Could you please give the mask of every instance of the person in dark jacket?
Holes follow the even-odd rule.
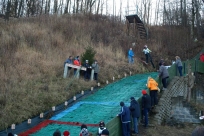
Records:
[[[146,90],[142,90],[142,94],[143,94],[142,98],[142,102],[141,105],[142,103],[143,114],[145,118],[145,122],[144,127],[147,127],[148,123],[148,113],[151,107],[151,97],[147,94]]]
[[[183,66],[181,60],[179,56],[174,57],[176,58],[176,62],[175,62],[177,66],[180,76],[182,76],[182,68]]]
[[[87,80],[85,79],[89,80],[90,78],[90,68],[89,61],[87,59],[84,64],[84,67],[86,67],[86,71],[84,71],[84,79]]]
[[[129,109],[130,109],[133,121],[134,129],[133,135],[134,134],[138,134],[138,120],[140,116],[140,106],[138,102],[136,101],[134,97],[129,98],[131,99],[130,105]]]
[[[96,59],[92,65],[92,69],[94,69],[94,80],[98,81],[98,75],[100,68],[99,70],[99,66],[97,61]]]
[[[73,62],[72,58],[73,60],[72,56],[68,56],[70,57],[64,62],[64,67],[66,63],[71,64],[73,64]],[[71,69],[71,67],[68,68]]]
[[[167,86],[167,78],[169,78],[169,74],[167,69],[164,65],[164,63],[163,61],[160,67],[159,66],[159,71],[157,72],[159,72],[158,76],[161,78],[162,78],[163,89],[161,90],[166,90]]]
[[[122,133],[123,135],[121,136],[130,136],[130,112],[129,108],[125,106],[124,102],[120,102],[121,110],[121,112],[116,116],[120,116],[122,124]]]

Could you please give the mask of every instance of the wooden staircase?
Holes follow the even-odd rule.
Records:
[[[141,39],[147,39],[147,32],[143,23],[141,22],[142,23],[137,23],[137,29],[139,33]]]
[[[126,21],[127,25],[128,29],[127,27],[128,31],[128,36],[129,34],[129,27],[132,22],[134,25],[134,29],[135,35],[139,34],[140,38],[143,39],[148,39],[148,33],[147,29],[144,24],[138,16],[139,15],[134,14],[136,15],[130,15],[126,16]]]

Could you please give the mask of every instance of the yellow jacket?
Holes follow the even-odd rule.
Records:
[[[151,92],[153,90],[158,90],[158,83],[152,78],[151,77],[148,81],[148,84],[147,86]]]

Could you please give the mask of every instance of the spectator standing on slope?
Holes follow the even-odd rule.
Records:
[[[73,64],[72,56],[68,56],[70,57],[64,62],[64,66],[67,62],[69,64]]]
[[[148,87],[150,91],[151,102],[151,106],[153,109],[155,105],[156,106],[158,102],[157,96],[159,95],[157,95],[158,91],[158,84],[152,77],[148,77],[148,81],[147,86]]]
[[[180,76],[182,76],[182,68],[183,66],[181,60],[179,56],[174,57],[176,58],[176,62],[175,62],[179,72]]]
[[[140,115],[140,106],[138,102],[136,101],[134,97],[131,97],[130,100],[131,100],[129,110],[130,108],[131,116],[132,114],[133,124],[134,130],[133,134],[138,134],[138,122]]]
[[[85,80],[89,80],[90,78],[90,68],[89,61],[87,59],[84,64],[84,67],[86,67],[86,71],[84,71],[84,78]]]
[[[77,56],[73,62],[73,64],[77,66],[81,66],[81,63],[79,59],[79,56]],[[74,75],[76,75],[76,73],[77,69],[75,67],[74,69]]]
[[[164,65],[164,63],[163,61],[160,67],[159,66],[158,77],[160,77],[162,79],[163,89],[161,89],[165,91],[167,87],[167,78],[169,78],[169,74],[167,69]]]
[[[121,110],[121,112],[116,116],[119,116],[121,118],[122,128],[122,136],[130,136],[130,112],[129,108],[125,106],[124,102],[120,102]]]
[[[144,55],[145,53],[146,61],[147,65],[148,64],[149,60],[152,65],[154,69],[155,67],[153,63],[152,58],[150,52],[153,52],[149,49],[148,49],[147,45],[145,45],[143,51]]]
[[[92,69],[94,70],[94,80],[98,81],[98,73],[100,69],[99,70],[99,66],[97,61],[96,59],[92,65]]]
[[[142,104],[141,102],[142,105],[143,113],[145,120],[145,122],[144,127],[147,128],[149,122],[148,121],[148,114],[150,110],[151,106],[151,99],[149,95],[147,94],[146,90],[142,90],[142,95],[143,93],[142,100]]]
[[[133,56],[134,58],[134,54],[131,47],[128,52],[128,60],[130,64],[133,64],[134,63],[134,59]]]

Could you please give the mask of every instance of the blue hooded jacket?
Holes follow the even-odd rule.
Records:
[[[119,115],[121,118],[121,122],[124,123],[129,123],[130,121],[130,112],[129,108],[124,105],[122,106],[121,107],[121,113],[119,113]]]
[[[131,50],[129,50],[128,53],[128,57],[133,57],[134,55],[133,51]]]

